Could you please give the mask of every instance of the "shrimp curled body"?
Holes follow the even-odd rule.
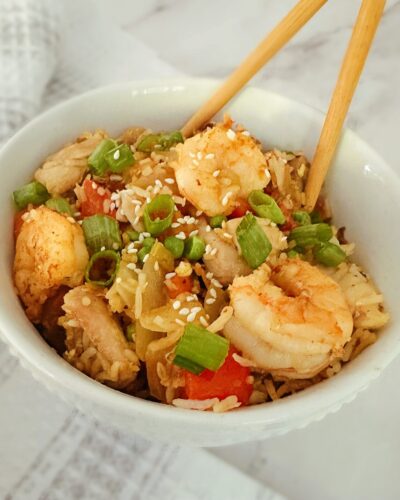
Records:
[[[224,333],[258,368],[291,378],[310,378],[328,365],[333,359],[341,354],[344,345],[350,338],[353,328],[353,319],[343,293],[338,285],[315,267],[299,259],[288,259],[270,269],[266,264],[262,266],[249,276],[236,278],[230,289],[231,301],[234,311],[234,317],[225,327]]]

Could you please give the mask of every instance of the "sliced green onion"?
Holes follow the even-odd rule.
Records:
[[[55,197],[57,198],[51,198],[45,203],[47,207],[60,213],[64,213],[70,216],[74,215],[73,214],[73,211],[71,206],[67,200],[63,198],[59,197]]]
[[[314,224],[302,226],[297,227],[292,230],[288,237],[288,241],[295,241],[297,246],[304,248],[309,248],[314,246],[321,242],[325,242],[329,240],[333,235],[331,226],[325,223],[317,223],[319,224]]]
[[[109,170],[114,173],[119,173],[123,172],[126,168],[130,167],[134,162],[134,157],[132,152],[130,148],[127,144],[122,144],[108,151],[104,156],[104,158],[108,166],[107,170]]]
[[[302,226],[311,224],[311,218],[309,213],[305,211],[299,211],[301,210],[297,211],[294,211],[292,215],[293,219],[297,222]]]
[[[281,210],[274,199],[260,190],[255,190],[250,193],[248,198],[248,202],[253,210],[259,217],[266,218],[277,224],[283,224],[286,220]]]
[[[173,236],[171,236],[166,238],[164,242],[164,246],[169,250],[176,260],[177,259],[181,257],[182,257],[184,250],[184,242],[180,239],[177,238]]]
[[[145,207],[143,218],[145,229],[153,236],[157,236],[164,231],[169,228],[172,223],[175,205],[171,196],[166,194],[162,194],[157,196],[149,203]]]
[[[176,144],[184,141],[183,137],[180,131],[174,131],[170,133],[149,134],[143,137],[140,141],[136,147],[137,151],[148,153],[157,150],[167,150]]]
[[[288,259],[289,258],[295,258],[299,256],[299,254],[296,250],[292,249],[287,252]]]
[[[115,219],[105,215],[98,214],[88,217],[83,220],[82,226],[84,233],[86,244],[91,253],[96,253],[103,249],[108,250],[117,250],[121,248],[122,242],[118,223]]]
[[[150,252],[151,251],[151,247],[142,247],[137,254],[139,262],[143,264],[145,262],[145,258]]]
[[[211,217],[209,221],[209,225],[213,228],[221,228],[223,223],[223,222],[227,221],[227,217],[224,215],[217,215],[212,217]]]
[[[120,261],[120,257],[118,253],[112,250],[103,250],[105,251],[96,252],[90,259],[86,269],[85,276],[86,282],[91,283],[89,284],[106,287],[112,284],[118,271]]]
[[[144,237],[142,244],[144,249],[145,248],[149,248],[150,251],[156,241],[156,239],[152,237],[146,237],[145,239]]]
[[[176,347],[175,352],[174,364],[185,368],[197,374],[204,369],[208,369],[214,371],[218,370],[224,362],[227,356],[229,348],[229,341],[220,335],[213,333],[202,327],[192,324],[187,324],[183,335],[180,339]]]
[[[314,250],[314,256],[317,262],[325,266],[330,267],[335,267],[342,263],[346,258],[346,254],[339,246],[329,242],[322,244]]]
[[[135,335],[136,331],[136,327],[134,323],[132,323],[128,325],[126,329],[126,337],[129,342],[133,342],[134,340]]]
[[[252,214],[247,214],[242,220],[237,228],[236,233],[237,239],[241,249],[244,258],[251,268],[255,269],[265,261],[272,249],[272,246],[269,240],[255,218]]]
[[[50,195],[47,190],[45,186],[39,182],[35,181],[25,185],[19,189],[13,192],[13,196],[14,202],[17,208],[21,210],[25,208],[30,204],[36,205],[40,205],[46,202],[50,197]]]
[[[129,242],[134,242],[139,240],[139,232],[133,229],[129,229],[124,232],[124,235],[126,235],[127,240],[131,241]]]
[[[91,172],[96,175],[101,176],[108,170],[109,166],[105,158],[105,156],[110,150],[114,149],[117,145],[116,141],[109,139],[105,139],[101,141],[89,157],[88,162]]]
[[[313,224],[322,223],[323,221],[323,219],[319,211],[315,210],[310,213],[311,223]]]
[[[201,259],[205,251],[205,243],[200,237],[196,236],[191,236],[185,240],[184,249],[184,256],[188,259],[193,261],[197,261]]]

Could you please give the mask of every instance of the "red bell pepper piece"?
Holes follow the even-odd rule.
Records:
[[[253,389],[253,384],[248,382],[248,378],[250,374],[250,368],[239,365],[234,359],[233,354],[238,352],[231,346],[224,364],[215,372],[206,369],[200,375],[196,375],[188,371],[185,371],[185,391],[188,399],[202,400],[216,397],[221,400],[231,395],[236,395],[238,399],[243,405],[247,404]]]
[[[238,198],[236,201],[236,206],[235,208],[229,216],[230,219],[235,218],[244,217],[249,210],[251,213],[251,207],[247,201],[248,200],[246,200],[242,198]]]
[[[186,292],[191,292],[193,287],[193,279],[191,276],[185,277],[181,277],[175,274],[175,276],[167,280],[167,290],[168,296],[172,299],[176,298],[180,294]]]

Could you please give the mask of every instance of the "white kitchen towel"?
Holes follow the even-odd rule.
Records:
[[[138,437],[128,436],[82,415],[35,382],[9,353],[4,343],[0,342],[0,498],[8,500],[84,500],[88,499],[183,500],[283,500],[281,496],[205,451],[155,443]],[[161,61],[154,52],[110,22],[97,8],[95,0],[0,0],[0,142],[8,137],[42,109],[70,96],[97,86],[117,81],[176,75],[176,71]]]

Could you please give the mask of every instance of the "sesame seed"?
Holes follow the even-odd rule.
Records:
[[[211,272],[207,272],[206,274],[206,278],[210,280],[213,278],[213,273]]]
[[[74,218],[70,217],[67,217],[67,219],[70,223],[74,224],[76,222]]]
[[[110,180],[113,181],[120,181],[122,180],[122,176],[116,174],[112,174],[111,176],[110,174]]]
[[[116,281],[117,285],[118,284],[122,282],[122,278],[121,277],[117,277],[115,281]]]
[[[213,298],[208,298],[210,299],[206,299],[205,302],[206,304],[210,305],[214,303],[215,303],[215,299]]]
[[[210,252],[211,257],[212,256],[215,256],[218,251],[218,250],[217,248],[213,248]]]
[[[82,213],[78,211],[74,213],[74,217],[79,217],[81,214]]]
[[[179,300],[175,301],[172,305],[172,306],[174,310],[178,310],[180,308],[181,304],[182,303]]]
[[[112,246],[114,250],[118,250],[119,248],[119,244],[116,242],[114,242]]]
[[[131,203],[135,205],[140,206],[142,205],[142,202],[138,200],[134,199],[133,200],[132,198]]]
[[[213,288],[212,288],[209,290],[211,297],[215,298],[217,297],[217,293],[215,289]]]
[[[191,158],[195,158],[196,155],[194,153],[190,152],[189,151],[189,155]]]
[[[203,211],[201,210],[197,210],[195,215],[197,216],[195,217],[198,217],[202,215]]]
[[[167,184],[174,184],[175,182],[176,181],[172,178],[166,178],[165,181]]]
[[[220,172],[220,170],[215,170],[212,175],[214,176],[212,177],[216,177],[215,178],[219,176]]]
[[[127,253],[130,254],[136,254],[138,251],[139,250],[135,248],[131,248],[127,250]]]
[[[128,263],[127,266],[127,268],[131,270],[135,270],[136,269],[136,265],[133,263]]]
[[[159,271],[160,267],[159,269],[159,264],[157,260],[154,264],[154,269],[155,271]]]
[[[186,300],[187,302],[191,302],[198,299],[197,298],[196,296],[187,296]]]
[[[228,204],[228,201],[230,197],[231,197],[233,193],[230,191],[226,193],[222,200],[222,205],[225,206]]]
[[[190,312],[189,308],[182,308],[179,312],[180,315],[187,316]]]
[[[166,279],[168,280],[176,276],[176,273],[174,272],[170,272],[172,273],[167,273],[165,276]]]
[[[85,296],[82,299],[82,305],[87,306],[89,306],[91,303],[91,299],[89,297]]]
[[[219,281],[214,278],[211,281],[212,284],[217,288],[223,288],[223,286]]]
[[[160,187],[158,186],[156,186],[153,191],[154,196],[155,195],[159,193],[160,191]]]
[[[207,321],[206,320],[202,315],[199,319],[200,323],[205,327],[209,326]]]
[[[189,322],[193,322],[194,321],[196,317],[196,313],[192,313],[194,312],[190,313],[187,317],[187,321]]]
[[[176,236],[175,234],[175,237],[182,240],[186,239],[186,236],[184,232],[183,231],[179,232]]]
[[[118,148],[114,153],[113,157],[116,161],[117,160],[120,158],[120,151]]]
[[[160,180],[158,179],[155,180],[155,185],[161,188],[162,188],[162,184]]]
[[[185,322],[184,322],[178,318],[176,319],[175,320],[175,321],[178,325],[185,326]]]
[[[110,209],[111,211],[115,210],[116,206],[114,202],[113,201],[110,205]]]
[[[198,230],[194,230],[190,232],[189,237],[191,237],[197,235],[199,231]]]
[[[207,244],[205,248],[205,253],[208,254],[210,253],[211,249],[212,249],[210,244]]]
[[[225,238],[232,239],[233,237],[231,234],[224,232],[223,235]]]
[[[139,214],[141,207],[140,205],[136,205],[134,211],[135,216],[137,216]]]
[[[202,308],[197,306],[195,308],[194,306],[191,310],[191,314],[192,313],[196,314],[201,311]]]
[[[142,234],[144,238],[151,237],[151,234],[148,232],[143,232]]]
[[[197,158],[198,160],[202,160],[203,156],[202,152],[199,151],[197,154]]]
[[[144,263],[148,260],[149,256],[149,254],[146,254],[143,259],[143,263]]]
[[[210,159],[214,159],[215,158],[215,154],[213,153],[208,153],[205,157],[205,159],[210,160]]]
[[[243,132],[242,130],[242,135],[246,136],[250,136],[250,132],[246,130],[244,130]]]
[[[265,172],[265,177],[266,175],[267,179],[270,179],[271,177],[269,170],[267,168],[263,171]]]
[[[199,161],[195,159],[193,159],[192,162],[195,166],[199,166]]]
[[[100,196],[104,196],[106,192],[104,188],[103,187],[99,187],[97,190],[97,192]]]
[[[133,222],[133,226],[134,226],[139,223],[140,218],[138,215],[134,220]]]
[[[97,188],[97,184],[94,182],[92,182],[92,186],[93,190],[96,190]]]
[[[102,246],[100,250],[103,251],[105,251],[106,247],[105,249],[105,246]]]
[[[211,232],[212,229],[210,225],[207,225],[205,229],[207,233],[208,232]]]
[[[229,140],[234,141],[236,137],[236,133],[231,129],[229,129],[226,133],[227,136]]]
[[[171,224],[171,228],[176,228],[180,226],[181,224],[179,222],[175,222]]]
[[[111,198],[112,201],[115,201],[119,199],[120,198],[120,194],[117,192],[113,192],[115,193],[112,193],[110,198]]]

